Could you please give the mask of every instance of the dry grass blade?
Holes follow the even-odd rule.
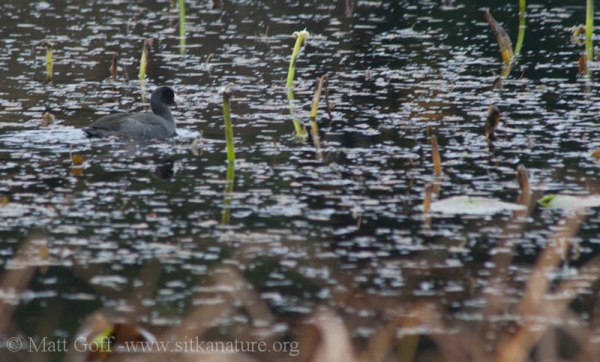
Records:
[[[550,282],[548,272],[556,268],[568,251],[569,245],[568,239],[576,235],[580,227],[586,216],[584,213],[578,213],[565,219],[558,224],[564,224],[551,239],[548,246],[544,250],[539,257],[529,281],[526,286],[524,295],[518,308],[518,312],[525,315],[539,311],[540,304]]]
[[[426,304],[414,309],[411,313],[423,324],[426,325],[431,332],[429,336],[437,345],[445,361],[487,361],[486,355],[483,349],[484,345],[479,336],[470,332],[467,328],[462,328],[460,334],[450,334],[448,327],[444,322],[440,316],[443,308],[432,304]]]
[[[577,234],[585,217],[585,213],[579,213],[559,223],[565,225],[551,239],[548,245],[540,255],[525,289],[524,294],[517,308],[517,313],[526,319],[515,333],[504,337],[500,342],[497,349],[497,361],[504,362],[522,361],[530,353],[531,349],[539,339],[545,329],[538,326],[535,330],[530,329],[534,323],[527,317],[536,314],[542,314],[549,319],[553,316],[559,315],[568,304],[561,304],[560,308],[544,309],[543,299],[546,295],[550,282],[549,272],[557,267],[568,250],[569,244],[568,239]]]
[[[402,317],[396,318],[382,329],[369,340],[365,351],[361,352],[360,361],[379,362],[386,361],[394,350],[395,344],[396,358],[397,362],[414,362],[420,338],[419,334],[414,332],[422,323],[423,318],[420,306],[407,312],[401,313]]]
[[[222,301],[218,303],[208,303],[200,305],[193,311],[177,326],[172,328],[161,336],[158,340],[165,341],[186,341],[196,336],[202,341],[207,331],[220,319],[231,314],[237,307],[237,303],[241,303],[244,310],[250,317],[253,324],[266,329],[270,327],[274,320],[267,305],[261,297],[236,270],[226,267],[221,267],[213,272],[211,280],[203,287],[214,291]],[[183,353],[173,354],[164,352],[145,356],[139,361],[162,361],[166,359],[175,360],[212,360],[211,355],[203,354],[189,354]],[[240,354],[227,354],[227,360],[232,361],[250,360]],[[245,333],[244,338],[256,338],[258,333]],[[213,358],[220,357],[215,360],[222,360],[223,355],[216,354]],[[268,333],[262,333],[263,337]]]
[[[36,270],[35,266],[29,264],[30,257],[29,253],[33,248],[32,241],[28,240],[18,251],[11,261],[8,262],[0,280],[0,291],[7,296],[11,295],[18,296],[26,289]],[[0,298],[0,335],[4,333],[10,322],[13,314],[19,303],[11,303],[8,298]]]
[[[384,361],[385,357],[392,351],[393,344],[396,339],[396,331],[398,326],[394,321],[383,328],[369,340],[365,351],[361,352],[360,361],[379,362]]]
[[[591,328],[583,329],[573,326],[573,324],[581,326],[588,324],[582,318],[571,310],[568,309],[563,312],[563,316],[565,320],[573,321],[576,323],[564,323],[564,325],[560,328],[573,339],[578,342],[580,349],[577,354],[580,354],[571,360],[576,361],[596,361],[600,360],[599,348],[598,344],[592,341],[597,337]]]
[[[328,362],[335,361],[354,362],[358,361],[353,350],[350,336],[346,327],[341,319],[330,311],[322,312],[316,314],[307,321],[309,327],[312,331],[308,334],[306,328],[299,343],[302,348],[300,355],[311,356],[305,360],[312,362]],[[304,345],[312,347],[308,350],[304,349]],[[305,350],[306,354],[301,353]]]

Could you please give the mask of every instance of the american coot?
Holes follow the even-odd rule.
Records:
[[[176,103],[176,97],[173,89],[165,86],[156,89],[151,96],[150,103],[153,113],[125,113],[108,115],[100,118],[83,130],[90,137],[105,137],[114,136],[144,141],[148,140],[169,138],[176,135],[175,123],[168,106]]]

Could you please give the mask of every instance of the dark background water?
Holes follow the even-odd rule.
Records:
[[[244,1],[221,2],[187,1],[185,53],[179,53],[178,16],[168,1],[59,1],[39,2],[5,1],[0,5],[2,49],[0,67],[4,74],[0,96],[0,194],[22,208],[18,218],[0,214],[0,264],[5,270],[27,239],[48,247],[50,258],[31,262],[51,265],[45,273],[37,271],[24,292],[4,299],[19,304],[6,335],[72,337],[88,314],[104,306],[123,313],[136,309],[131,300],[138,299],[145,308],[137,319],[156,334],[184,319],[207,294],[200,287],[220,265],[235,265],[283,324],[292,324],[321,305],[342,310],[356,343],[378,331],[370,318],[351,318],[346,304],[335,297],[336,286],[405,303],[435,298],[454,311],[470,304],[471,290],[484,286],[487,260],[513,216],[509,213],[483,217],[435,217],[430,228],[425,228],[420,210],[425,183],[433,181],[429,135],[438,134],[444,167],[441,197],[473,193],[513,202],[519,193],[514,170],[520,162],[528,168],[534,189],[544,193],[569,192],[594,193],[599,167],[591,154],[597,147],[598,86],[594,72],[588,81],[577,76],[577,60],[584,49],[571,41],[571,28],[585,21],[584,5],[566,1],[528,4],[527,28],[521,58],[500,91],[491,88],[502,67],[499,49],[480,10],[486,5],[515,42],[518,26],[518,1],[458,1],[449,9],[434,1],[358,2],[348,9],[344,2]],[[143,110],[137,64],[145,38],[155,38],[148,66],[147,89],[170,84],[187,100],[174,111],[182,135],[173,142],[139,148],[113,142],[89,142],[77,131],[105,113]],[[307,123],[315,79],[327,73],[333,113],[329,120],[322,108],[319,114],[326,162],[319,160],[311,143],[296,142],[284,86],[294,40],[291,34],[305,28],[312,33],[299,58],[294,89],[297,115]],[[555,230],[562,213],[537,207],[525,222],[524,232],[509,237],[519,242],[512,277],[527,279],[530,266]],[[226,161],[219,87],[231,82],[237,87],[232,104],[237,157],[229,225],[221,225],[225,194]],[[582,256],[575,266],[594,256],[599,238],[597,211],[591,210],[577,238]],[[499,139],[491,150],[483,134],[485,114],[492,103],[500,108],[505,123]],[[35,68],[31,45],[45,38],[55,42],[53,84],[43,84],[44,49],[35,50]],[[58,124],[47,130],[36,131],[44,111],[54,113]],[[109,68],[113,53],[118,51],[121,68],[117,82],[111,82]],[[81,175],[72,173],[70,153],[81,154],[86,162]],[[202,131],[201,156],[195,156],[188,148],[198,131]],[[220,324],[219,333],[228,334],[235,314]],[[149,288],[144,269],[156,279],[156,289]]]

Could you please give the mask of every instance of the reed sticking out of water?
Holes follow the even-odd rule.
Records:
[[[43,115],[41,125],[41,127],[48,127],[54,123],[55,116],[49,112],[45,112]]]
[[[530,193],[530,189],[531,191],[528,175],[528,173],[526,169],[523,165],[518,165],[517,170],[516,168],[517,174],[517,176],[520,190],[522,194],[526,194]]]
[[[522,48],[526,26],[526,0],[519,0],[519,26],[517,40],[515,47],[514,53],[517,57],[520,56],[520,52]]]
[[[484,15],[491,28],[492,32],[496,38],[500,49],[503,60],[506,66],[508,66],[513,58],[514,55],[510,38],[504,28],[493,18],[488,9],[484,9]]]
[[[185,0],[179,0],[178,5],[179,3],[179,25],[180,47],[180,53],[184,55],[186,44],[186,34],[185,19],[186,15],[185,8]]]
[[[592,39],[593,35],[593,26],[594,20],[593,22],[594,12],[594,0],[586,0],[586,39],[585,41],[586,55],[588,62],[594,60],[594,56],[593,41]]]
[[[424,194],[423,209],[423,213],[425,214],[429,213],[431,204],[431,196],[433,188],[433,186],[430,182],[425,185],[424,191],[425,195]]]
[[[485,129],[485,136],[488,141],[492,141],[496,139],[495,132],[498,126],[501,117],[499,109],[493,105],[489,105],[488,112],[484,129]]]
[[[235,170],[235,156],[233,132],[230,110],[230,101],[233,90],[233,84],[228,84],[219,91],[223,98],[223,110],[225,129],[225,134],[227,150],[228,165],[227,168],[226,185],[224,203],[224,208],[222,216],[222,224],[228,224],[230,219],[231,209],[230,207],[231,203],[231,194],[233,189]]]
[[[294,104],[294,94],[292,89],[296,66],[296,60],[299,53],[302,45],[306,39],[309,35],[309,33],[306,29],[299,32],[294,32],[292,35],[296,37],[296,41],[290,61],[287,80],[286,84],[288,99],[290,103],[290,111],[292,115],[296,134],[297,136],[305,139],[308,135],[306,130],[299,120],[295,117]]]
[[[225,136],[226,140],[227,154],[228,162],[231,163],[235,162],[235,156],[234,143],[232,123],[231,119],[230,110],[230,99],[232,94],[233,88],[233,84],[228,84],[219,91],[223,98],[223,110],[225,129]]]
[[[140,61],[139,81],[140,80],[141,81],[145,80],[146,75],[146,71],[149,54],[149,52],[153,42],[153,38],[149,38],[145,40],[144,39],[142,54]]]
[[[286,87],[291,88],[293,83],[295,72],[296,60],[299,53],[302,45],[309,36],[309,33],[306,29],[300,32],[294,32],[293,34],[296,38],[296,42],[293,51],[288,72]]]
[[[325,96],[328,109],[328,79],[327,75],[323,75],[318,81],[317,87],[314,94],[311,112],[310,116],[311,124],[311,132],[315,146],[320,154],[321,145],[320,140],[319,133],[319,129],[317,121],[317,113],[322,91],[325,86]]]
[[[440,176],[442,172],[441,159],[438,146],[437,137],[436,135],[432,135],[431,137],[432,153],[432,159],[434,167],[434,171],[436,176]]]
[[[36,68],[35,53],[35,49],[40,46],[44,46],[45,44],[46,50],[46,70],[45,83],[51,83],[53,78],[53,43],[46,39],[45,39],[38,42],[33,45],[31,54],[34,60],[34,69]],[[35,72],[34,74],[34,81],[35,79]]]
[[[226,225],[230,223],[231,207],[231,203],[232,199],[231,195],[233,191],[235,171],[235,162],[229,162],[227,166],[226,182],[225,191],[224,203],[224,207],[222,215],[222,225]]]
[[[71,168],[71,174],[74,176],[80,176],[82,175],[83,167],[83,163],[84,161],[82,156],[78,154],[71,154],[72,167]]]
[[[118,53],[114,52],[113,55],[111,66],[110,70],[111,70],[112,81],[116,83],[118,71]]]
[[[528,206],[530,201],[530,195],[531,189],[529,181],[528,173],[526,169],[523,165],[518,165],[516,169],[518,181],[519,183],[520,193],[517,199],[517,203],[524,206]],[[528,210],[524,212],[517,212],[516,215],[525,217],[524,216],[528,215],[530,211]]]
[[[325,90],[327,107],[329,110],[328,91],[328,75],[324,75],[318,80],[318,84],[313,99],[310,118],[312,120],[316,120],[318,108],[322,91],[325,86]]]
[[[46,74],[45,83],[51,83],[53,78],[53,43],[48,41],[46,41]]]

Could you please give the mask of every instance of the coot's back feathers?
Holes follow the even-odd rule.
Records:
[[[168,106],[175,103],[175,94],[172,88],[168,87],[159,87],[153,93],[151,97],[150,103],[153,113],[124,113],[108,115],[100,118],[89,127],[82,129],[90,137],[108,137],[113,136],[137,140],[165,139],[176,135],[175,124],[174,120]]]

